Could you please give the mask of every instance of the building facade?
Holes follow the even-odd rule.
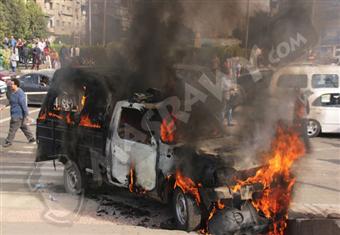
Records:
[[[86,33],[86,21],[87,15],[86,6],[88,0],[34,0],[41,8],[45,14],[48,19],[48,29],[50,33],[52,38],[61,38],[67,36],[71,39],[71,43],[80,44]]]
[[[112,41],[118,41],[122,39],[125,35],[130,25],[132,20],[132,16],[133,0],[87,0],[86,8],[88,13],[87,22],[87,28],[88,42],[95,45],[102,44],[104,45]]]

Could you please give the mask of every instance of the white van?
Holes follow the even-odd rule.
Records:
[[[304,64],[300,65],[291,65],[280,69],[273,74],[272,80],[270,86],[270,93],[274,94],[282,88],[299,88],[307,94],[310,95],[319,89],[329,89],[340,88],[340,66],[334,65],[321,65]]]
[[[307,132],[309,137],[317,136],[320,132],[327,133],[340,133],[340,89],[320,89],[315,92],[309,97],[310,105],[310,109],[309,113],[307,117],[308,119]]]

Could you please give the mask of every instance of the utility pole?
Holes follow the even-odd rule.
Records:
[[[104,0],[104,7],[103,11],[104,15],[103,24],[103,46],[107,45],[106,44],[106,33],[107,21],[106,23],[107,17],[106,11],[107,5],[107,0]]]
[[[315,26],[315,22],[316,12],[316,5],[315,7],[316,3],[315,0],[313,0],[312,3],[312,10],[311,17],[313,26]]]
[[[92,45],[92,0],[89,0],[88,4],[89,2],[89,43],[91,47]]]
[[[250,10],[250,0],[247,0],[247,6],[246,21],[246,31],[245,46],[247,57],[248,55],[248,50],[247,52],[248,47],[249,31],[249,26]]]

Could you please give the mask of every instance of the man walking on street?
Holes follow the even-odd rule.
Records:
[[[11,146],[14,139],[16,133],[19,128],[21,129],[30,143],[35,143],[35,139],[27,124],[28,113],[28,109],[27,105],[26,98],[24,91],[20,88],[19,89],[20,84],[19,80],[13,77],[11,85],[11,92],[9,95],[10,112],[11,116],[9,132],[7,137],[4,143],[3,142],[3,147],[7,147]]]

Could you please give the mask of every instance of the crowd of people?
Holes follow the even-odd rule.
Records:
[[[41,65],[44,64],[46,68],[51,68],[56,69],[60,68],[60,61],[59,54],[55,49],[51,48],[49,40],[45,39],[41,39],[37,38],[31,41],[27,41],[21,38],[17,39],[13,36],[10,38],[4,37],[2,44],[2,49],[10,51],[10,55],[8,59],[8,63],[12,71],[15,72],[19,64],[21,64],[27,69],[29,68],[28,64],[32,63],[31,69],[35,69],[39,70]]]

